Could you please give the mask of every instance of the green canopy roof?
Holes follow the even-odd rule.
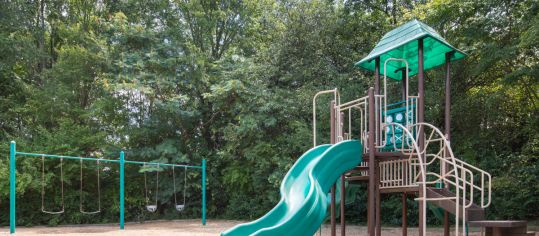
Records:
[[[384,62],[389,58],[397,58],[406,59],[409,64],[409,76],[417,75],[418,71],[418,44],[417,40],[423,38],[424,58],[424,71],[428,70],[445,63],[445,53],[453,51],[451,61],[461,59],[466,56],[463,52],[452,46],[433,29],[427,25],[417,20],[413,20],[404,24],[385,34],[373,50],[364,58],[354,65],[371,71],[375,71],[375,58],[380,57],[380,74],[383,75],[384,71]],[[403,62],[391,61],[387,65],[387,76],[398,81],[402,79],[402,70],[405,66]]]

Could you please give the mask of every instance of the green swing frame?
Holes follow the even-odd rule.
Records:
[[[37,157],[54,158],[63,160],[64,159],[87,161],[97,161],[105,163],[115,163],[119,164],[119,209],[119,224],[122,231],[125,227],[125,223],[124,219],[125,215],[125,205],[124,201],[125,195],[125,164],[148,165],[155,165],[173,167],[179,167],[195,169],[199,169],[202,175],[201,179],[202,193],[201,209],[202,217],[201,221],[202,225],[206,225],[206,160],[203,159],[200,166],[188,165],[169,164],[153,162],[129,161],[125,159],[125,155],[124,151],[120,151],[119,159],[102,159],[86,157],[68,156],[45,154],[38,153],[20,152],[16,151],[16,142],[11,140],[10,145],[10,203],[10,213],[9,217],[10,229],[10,234],[14,234],[16,229],[16,162],[17,156]]]

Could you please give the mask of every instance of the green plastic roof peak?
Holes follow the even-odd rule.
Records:
[[[409,64],[409,77],[418,74],[418,39],[423,39],[424,59],[424,69],[425,71],[441,65],[445,63],[445,54],[452,51],[451,61],[459,60],[463,58],[467,55],[451,45],[444,39],[432,28],[418,20],[414,19],[396,28],[385,34],[372,51],[364,58],[353,65],[372,71],[375,71],[375,59],[380,57],[380,74],[384,76],[384,62],[389,58],[393,58],[406,59]],[[402,72],[405,65],[403,62],[395,61],[389,61],[387,64],[387,77],[397,80],[402,80]]]

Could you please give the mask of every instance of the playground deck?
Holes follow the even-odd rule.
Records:
[[[119,230],[117,224],[103,225],[81,225],[46,227],[47,226],[26,227],[18,227],[16,236],[51,235],[68,235],[105,236],[125,235],[136,236],[154,235],[163,236],[203,236],[218,235],[222,231],[244,222],[225,220],[208,220],[207,225],[203,227],[200,226],[200,220],[177,220],[173,221],[156,221],[141,223],[126,223],[124,232]],[[347,235],[356,236],[368,235],[366,226],[349,225],[347,228]],[[393,236],[402,235],[400,227],[382,227],[382,235]],[[429,227],[427,235],[432,236],[443,235],[442,228]],[[330,235],[330,225],[324,225],[322,231],[322,235]],[[3,226],[0,230],[0,235],[8,235],[9,228]],[[408,228],[409,235],[418,235],[417,228]],[[470,236],[476,236],[480,235],[476,228],[471,231]],[[337,234],[340,235],[339,229]]]

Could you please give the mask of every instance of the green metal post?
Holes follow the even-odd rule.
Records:
[[[10,233],[13,234],[15,233],[16,221],[15,215],[16,213],[16,159],[16,142],[11,140],[10,145]]]
[[[124,168],[125,164],[124,151],[121,151],[120,154],[120,168],[119,172],[120,176],[120,223],[120,229],[123,230],[124,228]]]
[[[206,161],[204,158],[202,161],[202,225],[206,225]]]

